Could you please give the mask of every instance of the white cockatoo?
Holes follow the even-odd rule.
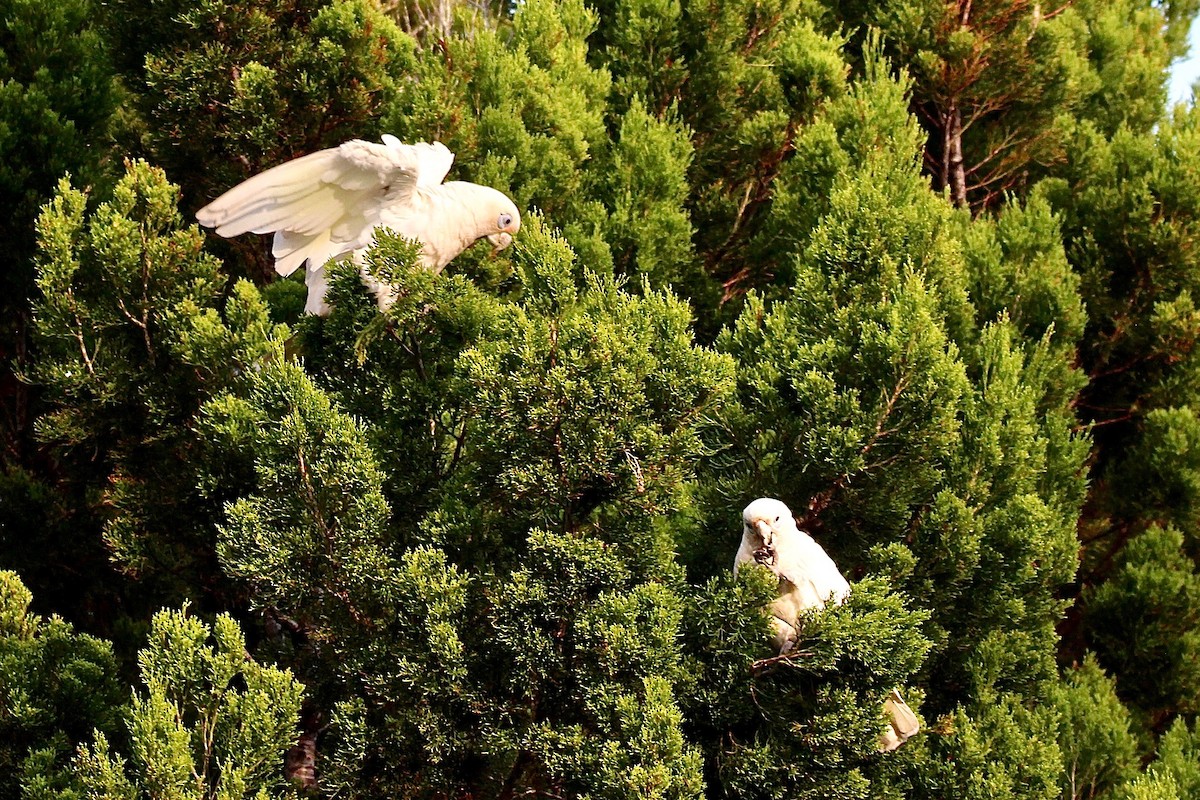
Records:
[[[824,607],[829,601],[840,605],[849,596],[850,586],[826,552],[809,534],[799,529],[793,515],[783,502],[771,498],[758,498],[743,510],[743,535],[734,563],[735,576],[741,565],[751,563],[763,565],[778,577],[778,595],[770,607],[776,648],[782,655],[791,651],[798,637],[800,616],[807,610]],[[894,750],[919,730],[919,720],[894,688],[883,704],[890,724],[879,739],[880,751]]]
[[[740,564],[755,563],[765,566],[779,577],[779,594],[771,608],[776,648],[782,653],[788,652],[795,644],[798,620],[805,610],[823,607],[828,602],[842,603],[849,594],[850,586],[826,552],[806,532],[799,530],[789,509],[783,502],[769,498],[761,498],[749,504],[743,511],[743,536],[735,559],[734,572],[736,576]]]
[[[394,300],[393,290],[363,270],[362,252],[373,243],[376,229],[385,228],[422,244],[420,264],[436,273],[478,239],[487,238],[496,253],[509,245],[520,227],[520,213],[510,198],[493,188],[462,181],[443,182],[455,156],[441,142],[408,145],[385,133],[382,144],[355,140],[278,165],[237,185],[197,212],[198,222],[227,238],[247,232],[274,234],[272,251],[277,272],[285,277],[307,262],[307,313],[327,314],[325,264],[331,259],[348,256],[358,264],[365,284],[374,292],[382,309]]]

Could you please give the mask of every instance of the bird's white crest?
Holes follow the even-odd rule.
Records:
[[[520,215],[510,198],[492,188],[466,182],[442,183],[455,157],[441,142],[406,144],[385,133],[381,144],[355,140],[278,165],[237,185],[197,212],[198,221],[226,238],[244,233],[274,233],[272,252],[280,275],[289,275],[305,263],[309,293],[306,311],[326,314],[324,265],[331,259],[349,256],[362,266],[361,253],[373,243],[376,229],[385,228],[422,243],[421,265],[437,272],[478,239],[487,237],[497,251],[508,245],[520,226]],[[364,282],[375,292],[382,308],[391,303],[392,290],[363,271]]]
[[[741,565],[752,563],[763,565],[779,578],[778,593],[770,608],[776,648],[782,653],[788,653],[796,643],[800,618],[807,610],[824,607],[829,602],[841,605],[850,594],[850,586],[826,552],[808,533],[799,529],[790,509],[781,501],[771,498],[758,498],[743,510],[743,535],[734,563],[735,576]],[[893,690],[883,705],[890,722],[878,741],[880,751],[893,750],[919,730],[919,721],[897,691]]]

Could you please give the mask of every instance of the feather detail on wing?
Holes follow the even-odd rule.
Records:
[[[786,548],[781,546],[779,558],[774,571],[794,586],[795,601],[800,605],[800,610],[823,607],[831,599],[840,605],[850,593],[850,586],[826,552],[803,531],[795,530]]]
[[[332,258],[369,245],[383,208],[401,206],[410,201],[416,188],[439,185],[453,164],[453,155],[442,143],[405,145],[392,136],[384,135],[382,144],[356,140],[281,164],[237,185],[196,213],[201,224],[215,228],[218,235],[228,237],[247,232],[275,233],[272,251],[276,259],[276,270],[282,275],[290,274],[307,260],[317,267]]]

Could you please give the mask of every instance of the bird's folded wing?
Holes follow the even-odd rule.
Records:
[[[833,562],[816,544],[795,542],[778,548],[777,564],[773,571],[794,585],[804,599],[804,608],[821,608],[831,599],[840,605],[849,594],[850,587]]]
[[[735,558],[733,569],[733,575],[737,576],[741,565],[749,563],[753,563],[753,543],[748,540],[747,536],[743,536],[742,540]]]
[[[416,187],[440,184],[453,162],[453,155],[442,143],[405,145],[391,136],[384,136],[384,144],[356,140],[281,164],[239,184],[196,213],[200,223],[227,237],[247,232],[276,233],[273,248],[278,273],[288,275],[308,259],[315,265],[369,244],[382,207],[407,203]]]

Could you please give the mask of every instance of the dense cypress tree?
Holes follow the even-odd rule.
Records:
[[[534,1],[512,7],[359,1],[185,4],[123,0],[103,6],[103,42],[76,15],[67,27],[104,87],[109,51],[124,82],[119,144],[137,156],[113,188],[63,181],[37,222],[37,284],[17,298],[34,310],[33,351],[20,372],[45,398],[34,428],[43,457],[3,473],[0,558],[36,588],[33,601],[11,575],[0,643],[13,670],[43,665],[0,686],[1,749],[11,796],[210,797],[313,795],[414,797],[1098,798],[1187,796],[1195,784],[1197,487],[1192,300],[1194,111],[1163,118],[1160,80],[1195,4],[851,4]],[[395,305],[380,312],[352,267],[331,265],[330,316],[298,318],[295,282],[270,283],[271,265],[259,238],[210,245],[184,214],[247,175],[302,152],[379,133],[446,142],[458,155],[452,176],[494,185],[518,199],[525,226],[503,257],[468,251],[440,276],[415,267],[416,244],[382,233],[368,265],[398,288]],[[777,589],[760,569],[730,575],[743,505],[761,494],[783,498],[853,584],[848,602],[806,615],[794,654],[772,651],[764,610]],[[884,696],[896,688],[923,719],[923,732],[889,755],[877,752]],[[68,614],[77,627],[28,615],[29,602]],[[105,111],[79,136],[99,149]]]
[[[203,400],[241,379],[252,365],[280,355],[283,332],[271,325],[256,290],[243,281],[223,303],[219,261],[201,251],[202,238],[195,226],[181,227],[178,189],[145,162],[129,162],[111,197],[88,214],[85,194],[64,182],[39,219],[39,294],[33,303],[35,352],[27,376],[41,386],[48,410],[38,419],[37,436],[55,454],[57,510],[71,521],[25,559],[34,569],[51,572],[50,565],[87,574],[103,568],[95,548],[102,541],[119,568],[159,583],[158,599],[200,594],[219,585],[212,548],[213,511],[198,502],[195,455],[199,446],[190,425]],[[102,603],[115,602],[110,585],[89,600]],[[90,531],[80,546],[73,541],[80,531]]]
[[[35,218],[64,173],[70,173],[82,184],[103,183],[109,154],[109,128],[120,98],[108,52],[108,44],[94,25],[94,3],[82,0],[51,4],[27,0],[0,2],[0,209],[0,238],[6,246],[6,265],[0,273],[0,431],[0,507],[8,519],[0,523],[0,539],[8,550],[20,552],[28,538],[27,530],[53,528],[56,517],[45,473],[54,467],[35,443],[32,428],[41,409],[38,391],[19,377],[28,365],[30,304],[34,293]],[[20,566],[28,579],[30,564],[15,554],[6,566]]]
[[[1113,671],[1121,697],[1133,702],[1138,717],[1161,731],[1177,712],[1191,713],[1195,687],[1166,660],[1109,637],[1105,628],[1119,607],[1144,608],[1148,597],[1163,597],[1156,584],[1133,577],[1144,570],[1181,576],[1191,573],[1196,555],[1193,454],[1196,429],[1192,346],[1197,330],[1192,306],[1193,242],[1197,206],[1188,172],[1196,159],[1195,111],[1180,111],[1154,131],[1140,132],[1124,126],[1108,137],[1091,125],[1081,124],[1069,159],[1056,178],[1042,182],[1035,191],[1061,213],[1066,251],[1077,273],[1090,316],[1079,358],[1091,378],[1077,403],[1082,417],[1092,423],[1096,444],[1093,488],[1080,530],[1085,547],[1079,584],[1087,588],[1064,645],[1075,658],[1084,646],[1096,648],[1104,667]],[[1179,645],[1196,637],[1196,609],[1185,592],[1168,601],[1177,606],[1168,624],[1176,629],[1169,637]]]

